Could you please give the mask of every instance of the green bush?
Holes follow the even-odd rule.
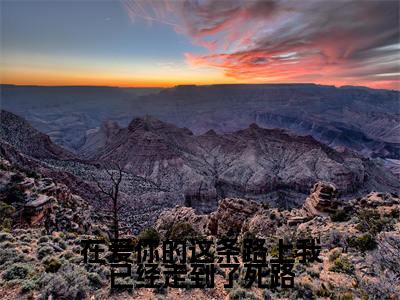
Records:
[[[103,283],[102,279],[100,275],[96,273],[91,272],[89,273],[88,274],[88,278],[90,286],[97,289],[97,288],[101,288],[103,285]]]
[[[142,230],[138,237],[139,241],[149,240],[158,243],[160,242],[160,236],[158,232],[153,228],[149,228]]]
[[[22,234],[24,235],[20,235],[19,238],[20,241],[30,243],[32,242],[32,237],[28,234]]]
[[[257,297],[252,293],[244,289],[240,288],[233,288],[229,293],[229,299],[232,300],[257,300]]]
[[[14,237],[9,233],[5,232],[0,232],[0,242],[10,241],[14,241]]]
[[[101,279],[104,281],[108,279],[111,273],[110,270],[110,268],[105,266],[106,265],[95,265],[95,268],[89,272],[97,274],[101,277]]]
[[[359,223],[356,227],[359,231],[364,232],[368,232],[372,234],[373,235],[375,235],[383,230],[387,227],[390,222],[391,221],[387,218],[382,218],[379,213],[374,210],[366,209],[360,211],[358,215]]]
[[[6,200],[5,200],[8,204],[15,203],[21,203],[25,202],[25,195],[20,189],[15,186],[9,186],[5,193],[6,195]]]
[[[335,272],[337,272],[349,274],[353,274],[355,268],[354,267],[348,259],[347,257],[339,257],[335,259],[332,266],[331,266],[329,270]]]
[[[333,222],[344,222],[350,220],[351,217],[350,216],[346,211],[342,209],[339,209],[335,211],[330,217]]]
[[[337,249],[333,250],[330,253],[328,258],[330,262],[333,262],[334,261],[341,256],[341,251],[340,251]]]
[[[36,289],[37,289],[38,285],[38,284],[37,280],[35,280],[25,279],[21,286],[21,293],[23,293],[24,294]]]
[[[66,242],[65,242],[62,240],[61,240],[57,243],[60,248],[64,250],[67,249],[67,245]]]
[[[67,260],[68,260],[75,256],[73,252],[68,250],[66,251],[64,251],[61,255],[61,257]]]
[[[61,262],[55,257],[47,257],[43,260],[42,264],[44,265],[46,273],[47,272],[54,273],[58,271],[61,266]]]
[[[0,249],[15,248],[15,244],[9,241],[4,242],[0,243]]]
[[[0,230],[9,231],[11,230],[12,226],[12,219],[15,212],[15,208],[12,206],[4,202],[0,201]]]
[[[348,243],[350,247],[356,248],[363,252],[370,250],[373,250],[376,246],[377,244],[374,237],[369,233],[366,233],[358,237],[351,237],[348,239]]]
[[[73,252],[77,254],[80,254],[81,252],[81,247],[79,246],[73,246],[72,249]]]
[[[11,248],[7,249],[0,249],[0,266],[4,266],[19,262],[23,262],[26,260],[24,256],[18,252],[15,248]]]
[[[338,299],[341,300],[351,300],[353,299],[353,295],[351,291],[347,292],[343,292],[338,294]]]
[[[54,248],[46,244],[45,245],[38,249],[37,254],[38,259],[40,259],[40,260],[47,256],[54,254]]]
[[[3,275],[3,280],[4,278],[7,282],[8,281],[16,279],[25,279],[31,272],[32,274],[32,269],[29,265],[21,263],[18,263],[11,266],[7,269]]]
[[[13,225],[13,220],[10,218],[3,218],[0,222],[0,230],[8,231],[9,232],[11,231],[13,226],[12,223]]]
[[[41,294],[39,299],[47,300],[50,296],[53,299],[84,299],[86,295],[86,291],[88,290],[88,285],[87,272],[82,268],[76,265],[68,264],[61,267],[57,273],[44,273],[40,279]]]
[[[43,236],[38,239],[38,244],[47,243],[48,243],[51,237],[47,236]]]
[[[316,289],[315,292],[316,296],[320,297],[329,298],[332,296],[332,292],[331,292],[322,284],[320,288]]]
[[[197,234],[192,225],[186,222],[182,222],[184,223],[177,223],[173,225],[169,233],[168,235],[167,233],[167,238],[173,240],[182,240],[196,238]]]

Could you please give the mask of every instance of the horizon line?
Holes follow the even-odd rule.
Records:
[[[255,85],[253,86],[268,85],[272,86],[275,85],[282,85],[280,86],[289,85],[310,85],[328,87],[343,88],[347,87],[360,88],[364,88],[374,90],[380,90],[393,91],[400,92],[400,88],[398,89],[377,88],[359,85],[338,85],[322,84],[310,82],[297,82],[295,83],[290,83],[227,83],[205,84],[180,84],[169,86],[133,86],[93,85],[61,85],[43,84],[39,85],[35,84],[24,84],[4,83],[0,83],[0,86],[5,86],[28,87],[39,87],[54,88],[71,87],[69,88],[77,87],[105,88],[134,89],[147,89],[151,88],[164,89],[170,89],[180,87],[193,87],[222,86],[236,86]]]

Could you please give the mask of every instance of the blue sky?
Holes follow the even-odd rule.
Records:
[[[398,0],[340,1],[307,1],[303,2],[279,0],[233,0],[227,1],[197,0],[67,0],[1,0],[1,83],[50,85],[170,86],[180,84],[310,82],[334,85],[363,85],[373,87],[399,89],[400,67],[398,62],[400,58],[400,9]]]
[[[204,70],[189,70],[184,57],[185,52],[204,53],[204,48],[194,45],[185,35],[176,33],[173,27],[157,22],[150,23],[143,20],[132,21],[120,1],[1,1],[2,25],[1,34],[2,66],[12,79],[26,83],[30,82],[30,76],[37,74],[38,78],[43,78],[38,83],[45,83],[47,77],[60,76],[60,85],[65,78],[65,73],[84,81],[93,77],[94,81],[100,80],[100,84],[107,84],[106,77],[110,73],[110,85],[117,84],[122,81],[122,85],[135,85],[137,80],[139,85],[169,84],[165,75],[178,76],[183,73],[187,72],[189,77],[204,73]],[[62,74],[55,74],[55,70],[59,70]],[[155,84],[151,84],[153,74]],[[101,74],[91,74],[97,72]]]
[[[101,58],[112,59],[116,57],[135,59],[181,60],[183,51],[198,52],[204,49],[194,46],[185,36],[177,34],[172,27],[162,25],[158,23],[131,22],[122,5],[117,1],[2,1],[2,43],[4,52],[23,51],[29,53],[39,53],[51,55],[55,54],[71,56],[91,56],[95,55]]]

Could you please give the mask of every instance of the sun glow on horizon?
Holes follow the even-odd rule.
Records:
[[[83,85],[129,87],[169,87],[188,84],[200,85],[246,83],[291,83],[304,82],[338,86],[349,85],[400,90],[399,2],[395,1],[347,2],[310,1],[300,5],[294,1],[247,1],[233,0],[227,3],[217,1],[189,2],[185,6],[179,1],[146,1],[140,0],[100,1],[94,6],[88,1],[71,1],[0,1],[2,16],[0,63],[0,82],[4,84],[31,85]]]

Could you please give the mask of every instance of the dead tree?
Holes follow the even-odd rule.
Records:
[[[117,239],[119,238],[119,213],[122,207],[119,202],[120,185],[122,181],[123,175],[123,170],[121,166],[117,163],[111,163],[111,167],[103,166],[105,171],[109,177],[111,185],[104,185],[99,182],[100,181],[93,176],[91,177],[96,184],[101,193],[111,202],[111,210],[108,210],[108,212],[111,212],[112,226],[112,230],[114,234],[114,238]]]

